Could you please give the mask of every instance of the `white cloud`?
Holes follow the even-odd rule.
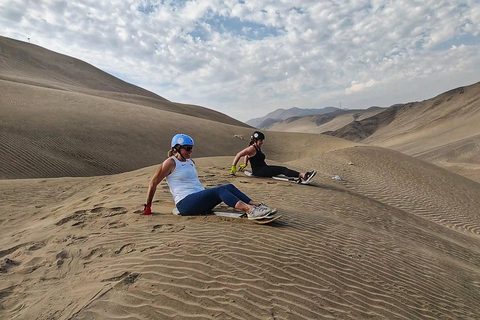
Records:
[[[355,82],[357,81],[352,81],[351,86],[345,90],[346,94],[351,94],[356,92],[360,92],[367,88],[371,87],[375,85],[376,81],[372,79],[371,79],[368,81],[363,83]]]
[[[199,104],[216,109],[243,120],[264,114],[278,107],[322,107],[344,101],[342,105],[353,108],[392,104],[397,102],[428,98],[445,90],[479,80],[480,18],[480,2],[472,0],[430,0],[418,1],[358,0],[340,3],[311,0],[296,1],[260,0],[256,1],[216,0],[189,1],[183,0],[95,0],[83,1],[41,0],[37,1],[14,0],[0,3],[0,28],[2,35],[22,40],[30,38],[33,43],[79,58],[175,101]],[[419,91],[419,84],[428,81],[436,83],[427,91]],[[399,83],[410,89],[398,93]]]

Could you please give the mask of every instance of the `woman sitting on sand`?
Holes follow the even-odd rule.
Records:
[[[280,166],[267,165],[265,161],[266,156],[261,150],[261,146],[264,144],[265,136],[261,131],[256,131],[252,134],[249,146],[241,151],[235,156],[231,169],[231,174],[236,175],[236,166],[241,157],[245,157],[245,163],[239,167],[242,171],[250,161],[252,169],[252,173],[254,176],[265,177],[271,177],[281,175],[288,177],[299,178],[302,183],[309,183],[316,174],[316,170],[304,173],[297,172],[286,167]]]
[[[171,149],[168,153],[168,157],[159,167],[150,182],[144,211],[142,215],[147,215],[152,214],[151,209],[152,201],[158,184],[165,178],[172,194],[177,208],[181,215],[192,215],[201,214],[209,212],[222,201],[229,206],[237,209],[246,212],[249,219],[259,219],[266,216],[276,211],[261,203],[255,202],[231,184],[227,184],[212,188],[206,190],[200,183],[194,162],[191,158],[191,154],[193,150],[194,142],[190,136],[183,134],[178,134],[173,137],[171,144]]]

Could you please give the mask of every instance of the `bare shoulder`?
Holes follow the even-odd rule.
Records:
[[[171,158],[167,158],[161,165],[163,171],[164,170],[168,173],[170,173],[175,169],[176,165],[176,164],[173,158],[169,157]]]
[[[250,157],[255,155],[257,151],[253,145],[250,146],[245,149],[248,152],[246,152]]]
[[[159,181],[163,180],[163,178],[164,178],[173,172],[176,166],[175,161],[171,158],[167,158],[164,162],[159,165],[154,176],[155,179],[160,179]]]
[[[238,156],[247,156],[245,155],[251,156],[255,155],[256,151],[254,147],[253,146],[249,146],[242,150],[238,153]]]

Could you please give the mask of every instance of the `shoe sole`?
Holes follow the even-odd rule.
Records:
[[[275,211],[276,212],[271,211],[269,212],[263,216],[250,218],[250,216],[249,218],[247,214],[247,218],[250,220],[255,220],[264,219],[277,212]]]

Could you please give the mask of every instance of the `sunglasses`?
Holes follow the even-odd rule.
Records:
[[[193,150],[193,146],[182,146],[181,149],[183,149],[187,151],[188,152]]]

